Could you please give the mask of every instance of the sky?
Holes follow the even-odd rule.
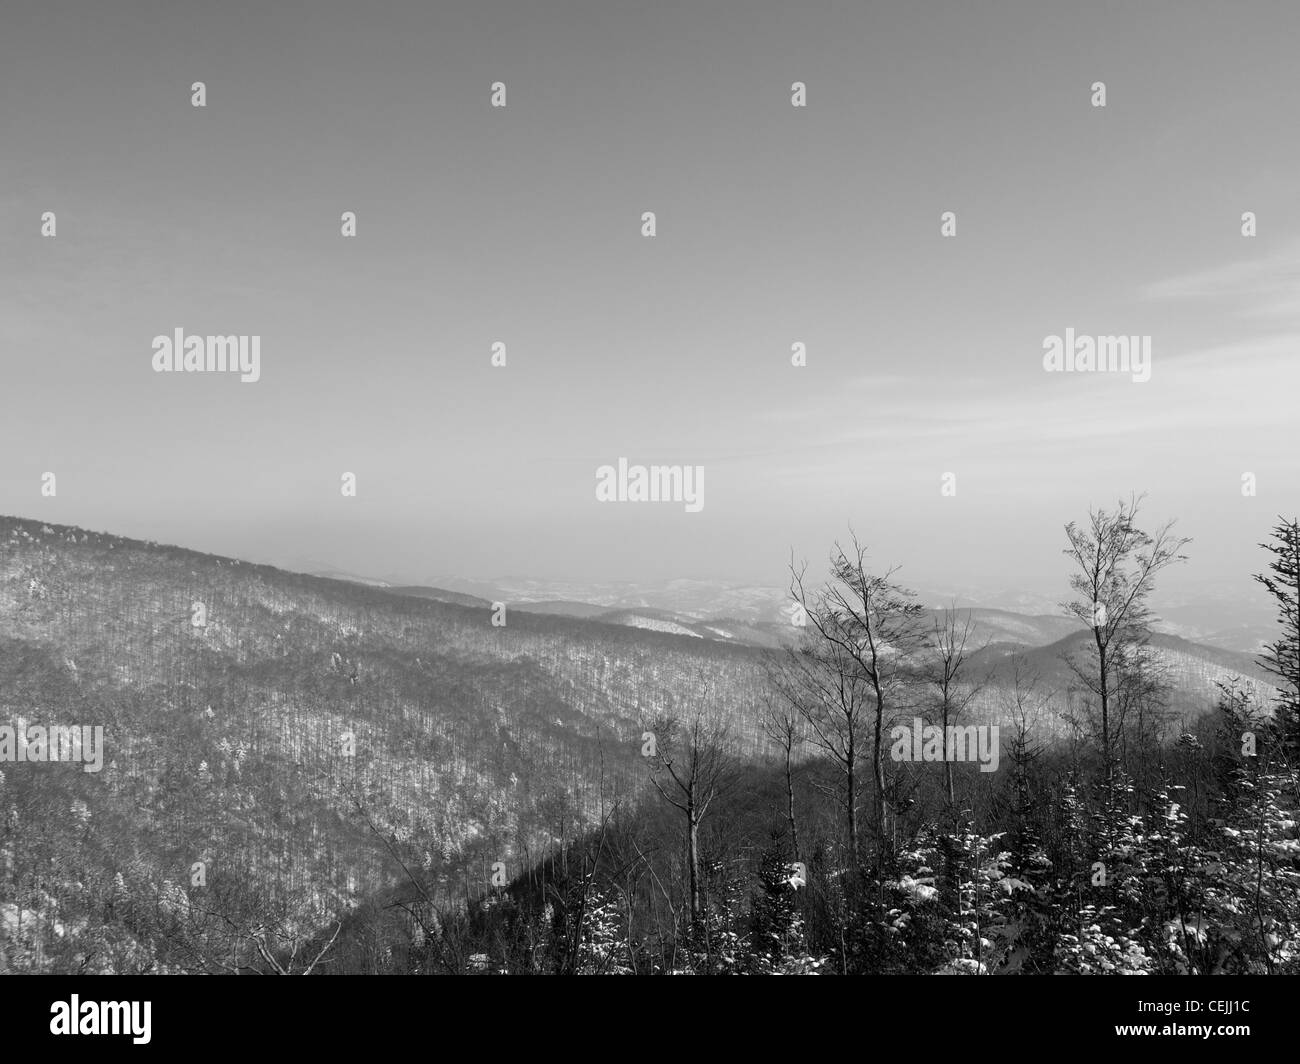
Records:
[[[0,511],[311,571],[338,570],[405,582],[515,574],[561,581],[696,579],[782,584],[791,554],[818,561],[852,526],[877,562],[927,586],[1061,587],[1063,524],[1139,491],[1151,526],[1175,517],[1192,559],[1172,581],[1247,585],[1276,514],[1294,514],[1300,477],[1300,156],[1297,4],[674,2],[67,3],[4,0],[0,29]],[[261,377],[153,371],[153,338],[175,331],[260,337]],[[1064,332],[1151,337],[1151,377],[1043,370],[1044,339]],[[704,505],[597,501],[597,468],[628,462],[704,467]],[[357,236],[341,236],[342,212],[356,212]],[[942,212],[956,213],[956,235],[941,236]],[[491,106],[492,83],[506,85],[506,107]],[[791,365],[792,343],[806,344],[807,365]],[[790,104],[795,81],[805,83],[807,107]]]

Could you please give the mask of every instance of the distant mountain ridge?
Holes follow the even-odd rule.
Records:
[[[1062,614],[1023,614],[1007,609],[957,605],[958,614],[971,620],[968,648],[971,674],[987,675],[997,690],[1011,684],[1017,662],[1038,676],[1038,690],[1059,705],[1077,684],[1066,663],[1066,656],[1087,653],[1088,632],[1078,619]],[[792,644],[800,632],[787,621],[741,621],[728,617],[696,616],[649,606],[606,607],[591,602],[544,601],[508,603],[513,610],[583,618],[596,622],[704,641],[771,650]],[[1194,714],[1204,712],[1217,697],[1218,684],[1237,677],[1260,699],[1267,701],[1275,690],[1270,677],[1250,652],[1200,643],[1169,632],[1156,631],[1150,640],[1152,659],[1170,680],[1173,692]],[[436,588],[396,588],[385,590],[445,601],[462,599],[486,609],[490,601]],[[943,617],[943,607],[923,610],[921,625],[930,628]],[[997,712],[1002,703],[985,695],[978,700],[986,716]],[[690,582],[694,591],[700,592],[701,582]]]
[[[778,644],[789,621],[789,590],[784,587],[683,579],[640,582],[627,581],[586,583],[515,578],[478,582],[450,577],[431,581],[429,586],[471,595],[483,601],[503,601],[518,609],[562,615],[592,617],[622,613],[633,624],[649,627],[645,619],[655,617],[688,627],[721,622],[725,628],[751,629],[747,640],[757,645]],[[1164,605],[1157,605],[1155,630],[1217,648],[1255,654],[1274,634],[1275,624],[1267,598],[1247,584],[1237,589],[1213,588],[1206,591],[1169,597]],[[967,588],[948,593],[918,588],[916,600],[934,612],[952,603],[960,610],[974,610],[993,640],[1019,641],[1031,645],[1054,641],[1078,624],[1061,611],[1058,598],[1003,589],[989,591]],[[746,639],[734,630],[728,638]]]

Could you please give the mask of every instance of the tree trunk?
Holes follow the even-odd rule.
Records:
[[[874,809],[878,862],[883,864],[886,834],[885,776],[882,745],[883,717],[883,696],[876,684],[875,730],[873,740],[873,764],[875,788],[875,796]]]
[[[859,865],[857,804],[858,799],[856,784],[856,757],[850,737],[846,767],[847,775],[846,796],[847,830],[851,873],[856,876]]]
[[[689,825],[688,840],[689,889],[690,895],[690,915],[692,928],[698,927],[700,916],[699,858],[698,839],[698,822],[692,808],[688,814]]]
[[[1095,638],[1099,657],[1101,717],[1102,729],[1102,749],[1104,764],[1104,777],[1108,792],[1112,779],[1112,772],[1110,748],[1109,713],[1109,699],[1106,646],[1099,632],[1095,630]]]
[[[787,817],[791,832],[792,845],[796,863],[800,858],[800,854],[795,813],[795,800],[792,777],[792,759],[791,748],[787,746],[785,752],[785,776],[787,795]]]
[[[952,761],[949,756],[945,756],[943,762],[945,789],[949,808],[955,807],[955,798],[952,765]],[[944,742],[947,743],[950,704],[946,693],[942,705],[942,718]]]

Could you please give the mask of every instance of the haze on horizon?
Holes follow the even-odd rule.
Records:
[[[901,564],[905,584],[1063,592],[1062,525],[1143,490],[1149,524],[1176,517],[1192,561],[1162,579],[1162,590],[1226,584],[1249,596],[1261,542],[1300,484],[1300,219],[1294,54],[1300,9],[1261,3],[1198,12],[1193,5],[946,4],[878,11],[836,3],[656,5],[590,0],[547,5],[379,3],[383,18],[336,3],[114,5],[9,2],[0,37],[0,345],[7,403],[0,424],[0,511],[311,571],[337,570],[418,584],[442,573],[580,581],[694,579],[782,585],[791,550],[816,565],[852,524],[882,567]],[[260,381],[152,372],[151,339],[175,330],[262,336]],[[595,469],[619,459],[706,467],[705,508],[597,503]],[[1043,338],[1065,332],[1152,336],[1152,379],[1043,372]],[[940,212],[957,212],[957,236],[939,237]],[[340,237],[340,213],[357,212],[358,236]],[[807,83],[808,107],[790,107],[791,82]],[[508,107],[488,105],[493,81],[508,85]],[[357,497],[340,497],[341,472],[357,473]],[[57,212],[57,238],[40,236],[42,212]],[[508,344],[507,367],[488,364],[493,341]],[[190,107],[190,84],[206,82],[207,107]],[[58,474],[58,497],[41,497],[42,472]],[[656,211],[658,235],[641,237],[641,212]],[[1241,212],[1256,212],[1258,236],[1241,236]],[[1107,107],[1090,106],[1090,85],[1107,83]],[[808,366],[790,366],[793,342],[807,344]],[[943,473],[956,473],[957,495],[940,495]],[[1257,496],[1241,495],[1244,472],[1257,476]]]

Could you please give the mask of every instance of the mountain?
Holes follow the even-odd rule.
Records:
[[[491,600],[464,593],[437,588],[420,586],[407,587],[401,586],[382,585],[390,594],[413,597],[489,610],[492,604]]]
[[[784,606],[789,594],[767,589],[771,597],[764,608],[742,609],[740,617],[704,609],[704,600],[697,601],[695,610],[661,608],[644,604],[644,592],[626,595],[638,603],[613,608],[592,602],[557,599],[523,600],[510,597],[502,587],[468,584],[501,598],[491,599],[459,591],[427,586],[385,588],[391,593],[489,608],[492,601],[504,601],[510,610],[583,618],[646,630],[772,649],[789,644],[799,636]],[[980,607],[958,607],[962,616],[972,618],[970,642],[973,649],[992,644],[1039,646],[1054,642],[1068,633],[1081,630],[1079,621],[1060,615],[1029,615]],[[928,609],[923,613],[923,622],[927,627],[943,614],[941,609]],[[665,587],[662,598],[675,600],[672,591]],[[759,620],[759,615],[776,619]]]
[[[780,623],[788,620],[789,593],[785,587],[734,584],[718,581],[683,579],[640,582],[571,582],[508,577],[484,582],[445,577],[431,580],[432,584],[525,608],[560,603],[594,612],[632,611],[642,615],[646,611],[658,611],[688,620],[705,620],[718,617],[728,617],[747,623]]]
[[[1165,671],[1175,690],[1189,694],[1212,695],[1218,682],[1234,677],[1240,678],[1261,694],[1272,687],[1268,673],[1248,654],[1201,645],[1176,636],[1155,632],[1148,640],[1154,662]],[[1072,675],[1066,662],[1067,657],[1082,658],[1089,650],[1093,640],[1089,631],[1079,630],[1047,645],[1014,647],[1004,644],[992,644],[971,656],[975,668],[989,668],[995,680],[1009,680],[1016,657],[1031,668],[1048,687],[1061,690],[1070,685]]]
[[[1067,731],[1063,715],[1080,696],[1081,685],[1068,664],[1068,658],[1085,664],[1090,660],[1091,632],[1079,630],[1049,644],[1037,646],[1015,646],[1004,643],[989,644],[969,657],[969,676],[986,677],[986,686],[972,702],[972,714],[987,723],[1006,719],[1018,671],[1033,682],[1029,704],[1037,708],[1029,715],[1042,736],[1063,736]],[[1196,720],[1212,710],[1219,697],[1219,684],[1235,680],[1252,695],[1256,704],[1269,704],[1277,692],[1269,674],[1248,654],[1196,644],[1176,636],[1154,632],[1148,643],[1151,668],[1169,688],[1166,700],[1174,724],[1180,731],[1191,727]]]
[[[311,574],[327,579],[337,580],[377,587],[392,587],[389,582],[341,571],[325,570]]]
[[[704,616],[648,605],[575,607],[546,598],[508,605],[504,627],[493,626],[492,600],[459,588],[387,587],[312,575],[87,530],[0,517],[0,725],[104,728],[103,768],[89,773],[76,764],[3,763],[0,777],[0,926],[0,969],[65,970],[90,953],[95,971],[185,968],[217,923],[272,907],[289,931],[308,933],[414,875],[441,904],[487,892],[498,864],[515,876],[544,852],[579,838],[614,807],[633,807],[647,791],[642,732],[655,713],[702,711],[729,725],[735,754],[751,763],[768,751],[759,720],[765,690],[764,653],[795,634],[788,620]],[[979,708],[991,716],[1010,683],[1013,651],[1041,672],[1045,689],[1065,690],[1060,654],[1081,647],[1086,634],[1062,618],[975,609],[972,668],[991,672],[993,686]],[[1263,682],[1249,657],[1168,636],[1154,638],[1183,705],[1205,706],[1217,680],[1236,672]],[[195,909],[192,882],[205,881],[217,909]],[[704,604],[704,590],[686,581],[686,598]],[[742,589],[730,602],[760,601]]]
[[[1035,647],[1047,645],[1083,629],[1081,623],[1073,618],[1061,615],[1035,615],[1014,613],[1009,610],[958,606],[957,613],[962,625],[969,617],[971,625],[968,644],[972,650],[988,646],[1000,645],[1019,647]],[[923,625],[931,628],[943,615],[943,609],[927,609],[923,615]]]
[[[152,916],[124,934],[115,897],[174,899],[199,864],[209,878],[276,897],[303,924],[376,893],[393,881],[392,840],[420,839],[417,871],[443,896],[484,889],[496,861],[516,870],[529,852],[574,837],[612,801],[633,799],[643,787],[642,716],[701,703],[730,724],[738,748],[754,756],[761,747],[755,713],[763,677],[757,650],[587,620],[513,611],[498,629],[483,604],[427,598],[63,526],[0,517],[0,723],[104,727],[103,770],[90,774],[71,764],[4,764],[0,803],[17,827],[0,837],[0,865],[39,871],[15,914],[58,911],[64,927],[82,920],[104,941],[96,964],[129,966],[133,949],[163,934]]]

